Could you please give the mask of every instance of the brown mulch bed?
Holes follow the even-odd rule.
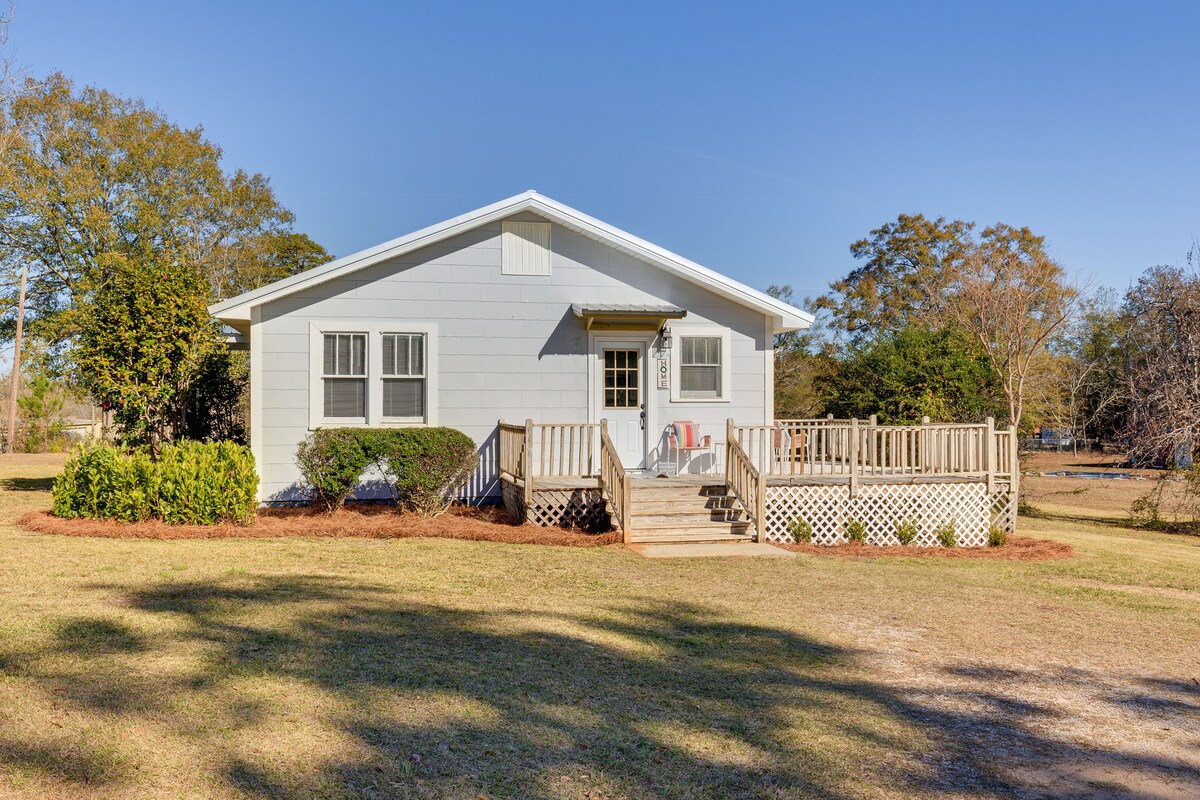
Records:
[[[1023,561],[1038,561],[1068,558],[1074,554],[1074,548],[1066,543],[1020,536],[1010,536],[1006,544],[999,547],[953,547],[881,546],[862,544],[847,544],[827,546],[810,544],[778,544],[774,545],[787,550],[809,554],[856,557],[921,557],[971,559],[993,559]]]
[[[171,525],[156,521],[129,523],[109,520],[61,519],[46,511],[32,511],[21,517],[18,523],[27,530],[48,534],[129,539],[134,538],[161,539],[310,537],[412,538],[417,537],[446,538],[505,543],[577,546],[598,546],[622,542],[620,531],[592,534],[580,531],[515,524],[511,516],[501,507],[455,507],[439,517],[429,519],[406,513],[398,513],[388,506],[358,506],[346,508],[334,514],[321,514],[306,508],[261,508],[250,525]]]

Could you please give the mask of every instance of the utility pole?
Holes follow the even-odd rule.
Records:
[[[20,366],[25,298],[28,269],[27,265],[22,267],[16,323],[8,415],[7,438],[6,448],[9,453],[15,452],[17,402],[19,390]]]

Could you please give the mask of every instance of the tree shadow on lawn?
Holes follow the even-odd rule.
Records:
[[[25,477],[12,477],[0,479],[0,489],[17,492],[47,492],[52,491],[56,476],[31,478]]]
[[[317,796],[474,798],[765,797],[837,798],[858,796],[867,784],[898,794],[1001,796],[1022,794],[1022,788],[993,768],[997,754],[1019,750],[1036,759],[1102,760],[1129,770],[1200,783],[1195,766],[1111,750],[1085,750],[1043,737],[1030,727],[1053,712],[997,693],[973,692],[970,711],[951,710],[918,694],[871,680],[864,654],[766,626],[729,622],[702,605],[645,600],[583,614],[465,610],[399,600],[384,588],[317,576],[161,584],[130,592],[121,587],[101,587],[134,609],[183,622],[182,631],[148,639],[104,619],[65,622],[56,643],[43,652],[11,655],[0,663],[9,674],[36,680],[83,712],[144,714],[184,731],[203,758],[224,764],[230,788],[253,797],[287,799]],[[289,770],[234,750],[227,731],[168,708],[165,698],[191,693],[220,699],[235,727],[267,724],[273,711],[237,695],[236,681],[258,677],[312,687],[352,711],[308,713],[356,741],[356,757],[309,763],[311,770]],[[203,667],[185,674],[139,677],[105,662],[169,650],[183,644],[207,647]],[[96,770],[85,740],[74,755],[64,753],[48,776],[69,783],[136,783],[132,771]],[[0,758],[36,770],[44,761],[30,745],[0,742]],[[56,671],[55,657],[82,655],[98,668],[81,673]],[[1078,796],[1087,786],[1065,787],[1061,796]]]

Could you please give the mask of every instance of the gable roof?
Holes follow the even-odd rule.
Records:
[[[525,211],[530,211],[562,226],[611,246],[656,267],[701,286],[732,301],[759,311],[772,319],[776,332],[808,328],[814,319],[812,315],[714,271],[531,190],[521,194],[283,279],[210,306],[209,313],[226,324],[248,323],[253,308],[444,240],[477,227]]]

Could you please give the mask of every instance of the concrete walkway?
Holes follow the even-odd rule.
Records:
[[[736,543],[699,543],[633,544],[626,546],[631,550],[649,558],[740,557],[771,557],[794,558],[797,554],[765,543],[738,542]]]

